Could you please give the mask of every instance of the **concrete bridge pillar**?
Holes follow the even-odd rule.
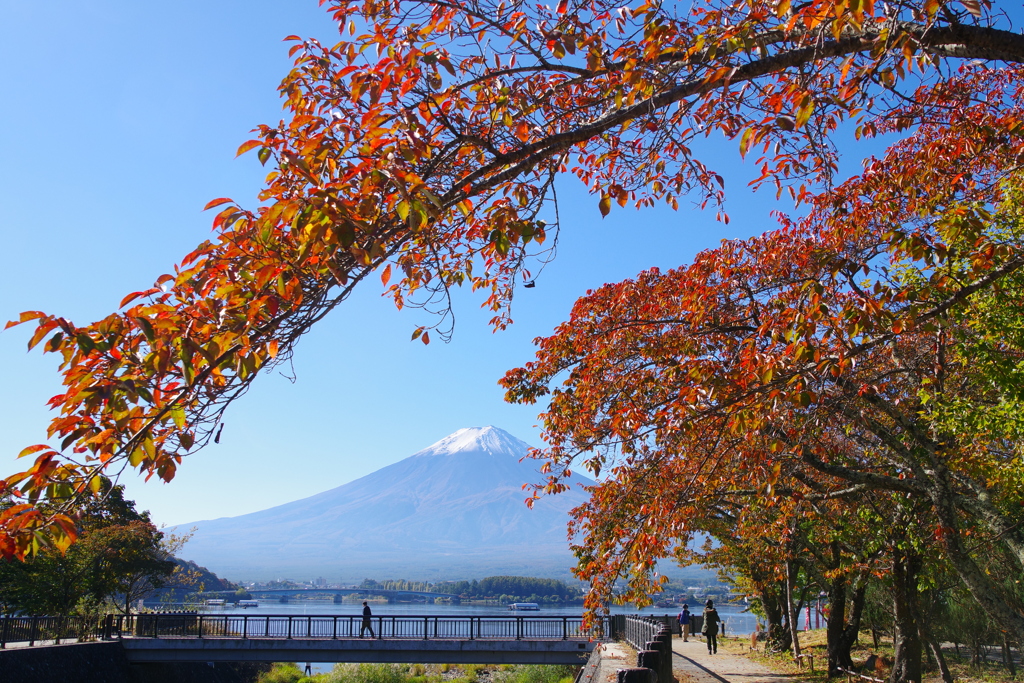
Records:
[[[343,600],[343,595],[339,593],[336,593],[333,597],[333,603],[336,604],[342,604]]]

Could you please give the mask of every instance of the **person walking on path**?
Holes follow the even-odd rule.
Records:
[[[703,612],[703,621],[702,632],[706,637],[707,645],[709,654],[717,654],[717,636],[721,620],[716,610],[713,605],[713,600],[709,599]]]
[[[364,637],[364,631],[369,630],[371,638],[375,637],[371,622],[372,613],[367,601],[363,601],[362,622],[360,632],[360,638]]]
[[[688,604],[683,604],[683,608],[678,617],[678,622],[680,626],[680,630],[683,637],[683,642],[688,642],[688,638],[690,630],[690,613],[688,609]]]

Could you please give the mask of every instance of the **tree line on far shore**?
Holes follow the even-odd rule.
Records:
[[[555,579],[515,576],[494,576],[481,579],[436,582],[408,581],[403,579],[378,581],[366,578],[358,587],[368,589],[425,591],[449,594],[460,599],[474,599],[497,600],[504,602],[523,602],[556,603],[577,602],[582,600],[583,592],[579,589],[568,585],[563,581]]]

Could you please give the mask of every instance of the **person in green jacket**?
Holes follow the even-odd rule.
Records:
[[[721,619],[713,605],[713,600],[709,599],[703,612],[703,623],[701,633],[706,636],[706,640],[709,654],[717,654],[717,636]]]

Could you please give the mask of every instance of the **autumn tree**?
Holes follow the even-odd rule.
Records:
[[[60,356],[65,390],[49,402],[55,412],[46,443],[24,449],[34,463],[0,482],[0,491],[19,499],[0,514],[0,554],[20,557],[39,543],[64,548],[76,537],[75,512],[85,498],[101,493],[102,473],[130,467],[169,482],[184,457],[213,440],[222,413],[263,371],[289,359],[299,338],[376,271],[398,306],[417,305],[442,312],[436,324],[415,330],[414,339],[447,334],[448,290],[462,284],[484,292],[496,327],[508,325],[512,292],[550,245],[548,235],[558,229],[555,180],[573,174],[588,186],[602,215],[615,205],[644,207],[689,196],[720,210],[722,178],[697,154],[701,138],[720,133],[736,140],[741,154],[758,157],[759,180],[802,203],[833,182],[839,158],[833,135],[844,125],[865,136],[949,123],[948,106],[972,122],[962,138],[938,136],[952,146],[1015,149],[1020,120],[1014,101],[1024,38],[1009,30],[1000,10],[978,0],[875,3],[704,0],[692,5],[646,1],[630,7],[598,0],[560,0],[554,8],[521,1],[370,0],[326,3],[342,34],[334,46],[292,37],[295,67],[281,84],[287,118],[261,127],[238,151],[252,151],[270,170],[256,209],[215,198],[214,238],[200,245],[152,287],[126,296],[118,313],[83,325],[53,314],[26,311],[17,322],[36,326],[28,345]],[[922,154],[905,175],[885,181],[915,199],[948,182],[961,194],[985,185],[985,179],[951,173],[945,157],[967,154],[963,149]],[[966,59],[992,64],[961,77],[954,72]],[[925,240],[906,248],[931,253],[940,247]],[[983,107],[984,122],[969,119],[975,105]]]
[[[101,609],[110,604],[128,614],[133,602],[150,594],[172,575],[175,568],[162,532],[156,529],[145,512],[136,512],[134,502],[124,499],[123,488],[104,481],[104,499],[91,502],[82,512],[77,524],[78,542],[64,553],[52,548],[44,548],[24,563],[13,559],[0,560],[0,600],[7,609],[42,614],[63,614]]]
[[[977,534],[1023,571],[1019,525],[1021,495],[1016,414],[1020,385],[1006,373],[1021,355],[1016,334],[1004,335],[999,321],[1011,314],[993,309],[1019,300],[1022,202],[1016,169],[1022,150],[1017,129],[1019,86],[1007,71],[966,68],[956,77],[918,90],[914,99],[883,123],[888,131],[919,121],[917,130],[869,165],[865,173],[815,198],[810,215],[750,241],[729,243],[700,255],[693,265],[664,274],[654,270],[584,297],[554,335],[541,341],[537,360],[505,377],[511,401],[550,401],[544,419],[552,471],[546,490],[555,491],[577,458],[595,472],[613,463],[616,474],[652,467],[669,472],[662,496],[666,501],[736,486],[749,487],[751,475],[770,485],[782,467],[801,472],[833,490],[881,491],[906,496],[929,509],[931,527],[948,560],[983,609],[1018,641],[1024,636],[1023,607],[981,568]],[[672,523],[687,528],[669,509],[655,509],[612,542],[620,557],[637,536],[673,535]],[[911,590],[917,562],[909,555],[895,564]],[[599,498],[579,511],[585,521],[606,516]],[[988,348],[988,371],[980,371],[969,349]],[[611,562],[581,567],[589,577],[603,577]],[[608,542],[601,535],[587,534],[587,545]],[[963,430],[963,418],[987,428]]]

